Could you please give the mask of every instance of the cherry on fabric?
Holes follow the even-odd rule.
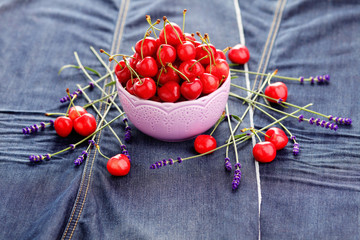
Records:
[[[200,154],[208,152],[215,149],[217,145],[216,140],[213,136],[209,135],[200,135],[198,136],[197,136],[194,142],[194,147],[196,152],[200,153]]]
[[[54,127],[57,134],[62,137],[67,137],[71,132],[73,128],[73,122],[71,118],[69,117],[64,116],[60,116],[59,118],[58,116],[54,122]]]
[[[271,142],[275,145],[276,149],[276,150],[280,150],[284,148],[287,144],[288,142],[288,138],[284,131],[282,129],[275,127],[271,127],[273,128],[268,129],[265,134],[265,141],[267,141]]]
[[[266,142],[260,142],[256,144],[255,145],[253,148],[253,155],[256,161],[264,163],[270,162],[274,160],[276,156],[276,149],[275,145],[271,142],[264,141]]]
[[[131,165],[129,159],[126,155],[122,154],[117,154],[119,155],[114,156],[108,160],[107,165],[107,169],[110,174],[114,176],[124,176],[128,174],[130,170]]]
[[[95,117],[93,115],[89,113],[86,113],[81,116],[75,119],[74,122],[74,128],[77,133],[83,136],[88,136],[94,132],[96,131],[97,125]]]
[[[70,108],[68,113],[68,117],[73,121],[77,118],[83,115],[88,112],[82,107],[80,106],[74,106]]]
[[[228,55],[229,60],[234,63],[240,64],[244,64],[248,62],[250,58],[250,54],[248,49],[245,45],[239,44],[237,44],[229,50]]]
[[[282,102],[285,102],[287,100],[288,92],[287,86],[282,82],[276,82],[269,84],[266,88],[264,94],[268,97],[274,98],[275,100],[267,98],[268,101],[270,102],[277,103],[280,98]]]

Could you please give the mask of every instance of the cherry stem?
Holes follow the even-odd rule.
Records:
[[[158,58],[162,67],[164,67],[164,65],[160,56],[162,48],[163,48],[163,45],[160,45],[158,53]]]
[[[191,82],[186,75],[174,67],[173,66],[171,63],[166,64],[175,71],[180,74],[185,78],[187,82]]]
[[[146,15],[146,19],[148,23],[150,26],[150,28],[152,28],[155,38],[157,38],[157,36],[155,32],[155,28],[157,31],[158,29],[154,27],[156,25],[160,23],[160,19],[157,19],[152,25],[151,20],[151,19],[150,15]]]
[[[160,79],[161,76],[164,69],[164,67],[161,67],[160,72],[158,76],[156,86],[158,87]]]
[[[139,80],[139,81],[142,85],[142,82],[139,75],[137,73],[129,64],[127,59],[124,57],[123,57],[126,67],[130,70],[131,74],[134,73]]]
[[[262,141],[258,134],[256,133],[260,131],[258,129],[257,131],[253,129],[249,130],[258,138],[259,142],[263,142]]]
[[[212,59],[210,55],[210,52],[204,47],[202,49],[206,51],[208,54],[208,56],[210,56],[209,61],[210,59],[210,69],[209,73],[211,74],[212,66]],[[214,63],[215,65],[215,62]]]
[[[196,63],[200,62],[200,61],[209,57],[208,55],[205,56],[195,61],[189,68],[190,72],[191,71],[193,67],[194,67]]]
[[[70,105],[72,105],[79,116],[81,116],[81,115],[74,104],[73,101],[77,96],[76,94],[72,99],[69,91],[69,88],[67,88],[66,91],[68,96],[70,100],[69,106],[67,111],[67,115],[69,110]]]
[[[110,159],[110,158],[103,154],[100,150],[100,146],[97,144],[95,144],[96,149],[98,150],[99,154],[108,160]]]
[[[222,51],[224,54],[228,52],[226,51],[229,51],[231,48],[232,47],[228,47],[222,50]]]
[[[163,29],[164,33],[164,39],[166,44],[167,44],[166,29],[165,28],[167,19],[166,16],[163,16],[164,25]]]
[[[141,43],[141,50],[140,48],[141,55],[141,59],[145,58],[143,56],[143,45],[146,38],[147,37],[150,35],[148,32],[149,31],[151,27],[150,26],[147,30]]]
[[[183,12],[183,18],[182,31],[184,34],[185,22],[185,17],[187,10],[188,9],[184,9]]]
[[[102,49],[100,49],[100,52],[106,54],[109,58],[110,63],[112,60],[115,60],[115,61],[120,67],[122,71],[123,67],[120,63],[119,65],[119,62],[115,59],[114,58],[113,56],[112,56],[104,50]]]
[[[172,28],[178,38],[180,42],[180,44],[184,44],[183,43],[178,33],[173,26],[168,20],[166,20],[168,23]]]

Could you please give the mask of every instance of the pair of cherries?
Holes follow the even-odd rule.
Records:
[[[208,42],[199,34],[202,42],[196,40],[193,34],[183,33],[180,27],[177,24],[168,22],[161,31],[157,39],[147,36],[140,40],[135,45],[135,53],[129,60],[125,59],[119,62],[115,68],[115,73],[119,82],[124,86],[129,93],[143,99],[149,99],[162,102],[175,102],[185,100],[193,100],[199,97],[214,92],[225,81],[229,74],[229,66],[226,61],[226,57],[224,53]],[[131,77],[132,73],[136,75],[136,79]]]
[[[67,116],[58,116],[54,122],[54,127],[57,134],[62,137],[67,137],[71,133],[73,129],[82,136],[88,136],[96,131],[97,125],[96,120],[94,116],[86,111],[83,107],[79,106],[75,106],[70,108]]]
[[[275,159],[277,151],[282,149],[286,146],[288,142],[288,138],[284,131],[281,129],[274,127],[272,127],[267,130],[265,134],[265,140],[266,141],[257,143],[253,148],[253,155],[255,159],[256,160],[260,162],[265,163],[273,161]]]

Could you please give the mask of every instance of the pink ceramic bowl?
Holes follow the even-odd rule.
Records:
[[[128,118],[138,130],[150,136],[163,141],[174,142],[190,139],[206,131],[212,127],[220,117],[225,108],[228,98],[230,86],[230,73],[228,78],[221,87],[212,93],[192,101],[185,101],[174,103],[162,103],[154,101],[141,99],[127,92],[117,80],[117,88],[121,104]]]

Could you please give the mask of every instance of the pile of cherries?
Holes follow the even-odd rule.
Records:
[[[123,60],[119,61],[115,68],[115,73],[119,82],[123,85],[128,92],[140,98],[163,102],[174,102],[188,100],[193,100],[213,92],[226,80],[229,74],[229,68],[224,52],[218,49],[210,43],[207,33],[203,36],[197,31],[200,41],[196,40],[195,34],[183,33],[182,29],[176,24],[168,21],[164,16],[165,27],[160,31],[158,38],[150,37],[148,33],[140,40],[135,45],[135,52],[133,56],[129,57],[123,57]]]
[[[73,129],[82,136],[88,136],[96,131],[97,125],[95,117],[90,113],[87,112],[83,107],[79,106],[74,106],[69,109],[67,116],[60,116],[55,119],[54,123],[54,127],[57,134],[62,137],[67,137],[71,133]]]

